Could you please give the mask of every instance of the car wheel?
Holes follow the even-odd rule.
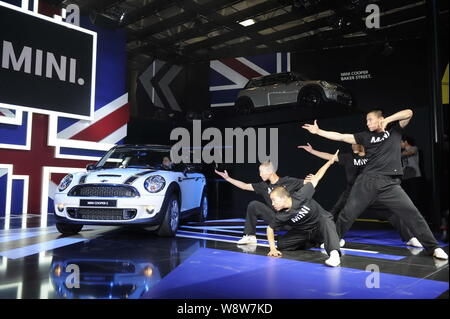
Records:
[[[304,88],[300,93],[298,99],[298,103],[300,106],[311,107],[315,107],[320,105],[323,103],[323,99],[321,93],[318,89],[314,88]]]
[[[201,199],[201,203],[199,209],[199,211],[197,219],[200,222],[205,222],[208,216],[208,198],[206,192],[204,191]]]
[[[239,114],[245,115],[248,114],[252,113],[252,112],[254,108],[253,102],[248,98],[239,98],[235,103],[236,112]]]
[[[164,218],[157,235],[164,237],[172,237],[175,235],[179,225],[180,218],[180,214],[179,203],[176,195],[171,195],[168,201],[166,206]]]
[[[60,223],[56,223],[56,227],[59,232],[65,235],[74,235],[79,233],[83,227],[83,225],[74,224]]]

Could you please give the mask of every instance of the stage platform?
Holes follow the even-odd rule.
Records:
[[[78,235],[65,237],[58,233],[54,226],[21,228],[19,222],[16,228],[0,231],[0,298],[82,298],[221,299],[449,299],[449,274],[448,261],[442,261],[426,255],[423,250],[406,246],[402,243],[398,234],[385,223],[356,222],[354,227],[347,235],[340,268],[331,268],[323,265],[327,255],[319,247],[307,250],[284,252],[281,258],[267,257],[268,244],[265,238],[265,225],[259,222],[256,245],[237,246],[236,242],[242,235],[243,219],[210,220],[204,223],[187,222],[182,225],[175,238],[161,238],[139,229],[112,227],[86,227]],[[74,286],[74,264],[79,270],[79,287]],[[31,217],[27,225],[39,225],[39,217]],[[447,253],[449,245],[441,243]]]

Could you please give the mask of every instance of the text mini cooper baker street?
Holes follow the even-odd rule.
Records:
[[[195,171],[194,166],[183,164],[173,164],[170,160],[170,147],[154,145],[137,146],[124,145],[114,147],[96,164],[88,165],[87,172],[79,172],[65,176],[59,185],[55,197],[56,226],[59,232],[66,234],[76,234],[82,229],[83,225],[140,225],[150,230],[158,230],[158,236],[174,236],[177,230],[181,218],[187,217],[194,214],[200,220],[206,219],[208,212],[208,204],[206,190],[206,180],[204,175]]]

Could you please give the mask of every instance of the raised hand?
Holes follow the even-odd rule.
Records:
[[[314,124],[305,124],[301,127],[307,130],[311,133],[313,134],[317,134],[319,130],[319,128],[317,124],[317,119],[316,121],[315,119]]]
[[[304,184],[309,183],[310,183],[315,176],[314,174],[308,174],[304,179]]]
[[[384,132],[388,123],[386,120],[387,119],[383,119],[379,121],[379,126],[381,130],[382,131]]]
[[[331,159],[330,160],[330,161],[332,164],[337,161],[338,157],[339,149],[338,149]]]
[[[226,180],[230,177],[229,176],[226,170],[223,172],[222,172],[215,170],[215,173],[219,175]]]
[[[308,145],[299,145],[298,148],[304,149],[306,151],[310,153],[314,150],[312,146],[308,143],[306,144]]]

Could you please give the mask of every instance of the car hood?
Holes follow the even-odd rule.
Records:
[[[139,177],[158,171],[153,169],[123,168],[115,168],[113,169],[104,169],[92,171],[88,172],[85,178],[84,183],[88,184],[93,183],[123,184],[126,180],[133,176]]]

